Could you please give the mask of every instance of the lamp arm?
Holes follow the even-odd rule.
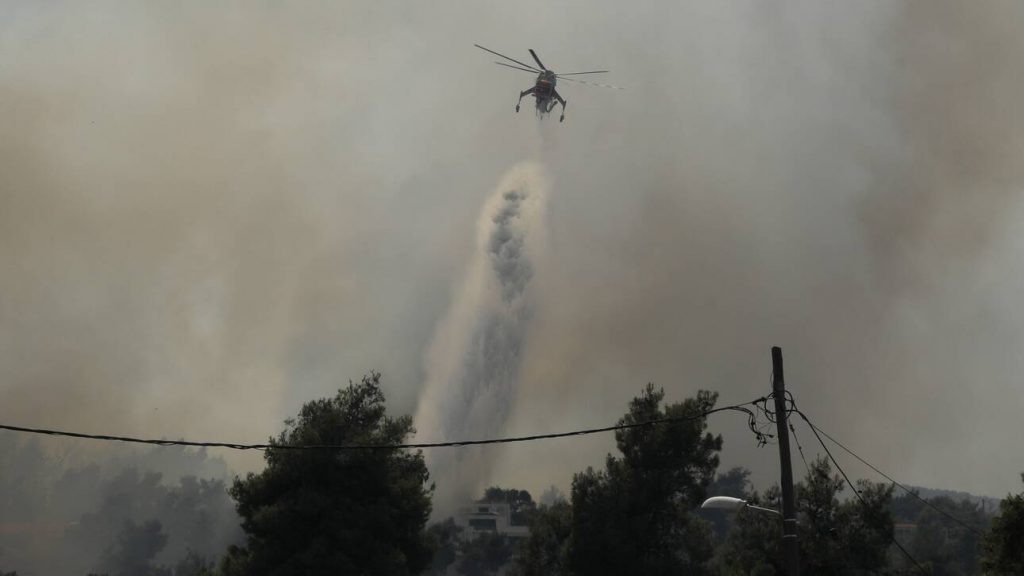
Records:
[[[758,506],[749,504],[746,504],[745,508],[748,508],[760,511],[767,512],[778,515],[782,515],[779,511],[772,509]]]

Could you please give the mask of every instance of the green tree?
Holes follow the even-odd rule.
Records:
[[[738,498],[745,498],[749,495],[750,479],[751,471],[743,467],[736,466],[723,473],[717,475],[715,479],[708,487],[708,493],[715,496],[728,496]]]
[[[110,574],[122,576],[161,576],[168,575],[169,571],[157,566],[153,561],[157,554],[163,549],[167,542],[167,535],[163,533],[161,523],[154,519],[139,525],[129,520],[124,522],[115,544],[108,549],[103,562]]]
[[[731,526],[725,539],[716,549],[714,558],[711,563],[712,573],[723,576],[739,576],[754,575],[767,576],[784,573],[780,548],[782,534],[781,525],[777,516],[755,510],[743,509],[733,515]],[[778,486],[772,486],[762,494],[753,492],[746,495],[745,499],[753,505],[781,511],[781,495]]]
[[[531,515],[536,511],[536,505],[529,492],[525,490],[509,489],[505,489],[495,486],[486,489],[482,502],[491,503],[507,503],[510,511],[510,524],[518,526],[528,525]]]
[[[530,524],[530,536],[521,546],[517,564],[522,576],[547,576],[567,573],[568,545],[572,528],[572,508],[565,500],[555,502],[550,506],[540,506],[532,516]]]
[[[924,565],[932,570],[934,576],[956,576],[978,574],[981,547],[978,533],[986,528],[988,519],[978,504],[965,500],[955,500],[947,496],[938,496],[927,500],[946,515],[931,507],[925,507],[922,503],[913,524],[917,525],[910,542],[910,549],[915,558]],[[977,529],[972,530],[953,520],[947,514]]]
[[[825,575],[864,574],[877,572],[887,565],[887,552],[893,536],[893,522],[890,508],[893,487],[861,480],[855,484],[860,498],[852,497],[840,503],[838,496],[844,489],[845,483],[842,477],[833,473],[827,459],[821,458],[812,463],[804,482],[797,486],[797,504],[800,522],[798,532],[801,545],[801,558],[804,568],[808,573]]]
[[[199,479],[189,476],[180,478],[177,484],[164,484],[161,473],[140,471],[134,468],[126,468],[105,482],[98,483],[99,498],[84,494],[98,501],[94,511],[81,515],[77,524],[64,532],[59,563],[52,572],[68,572],[82,566],[110,569],[113,555],[127,535],[126,526],[142,526],[157,519],[165,542],[150,560],[153,566],[169,567],[190,554],[203,558],[219,558],[231,542],[239,542],[241,532],[231,499],[227,492],[223,481]]]
[[[444,574],[449,566],[456,561],[459,545],[459,534],[464,530],[454,522],[454,518],[450,517],[443,521],[431,525],[427,530],[428,536],[431,540],[431,548],[435,551],[427,574]]]
[[[886,566],[888,550],[893,532],[893,523],[890,509],[892,487],[860,480],[856,484],[861,498],[840,499],[845,483],[841,476],[833,474],[828,460],[822,458],[812,463],[804,480],[795,487],[801,564],[803,573],[827,576],[880,573]],[[718,548],[712,565],[716,574],[724,575],[757,574],[785,574],[780,550],[781,528],[778,516],[751,510],[741,510],[736,516],[726,539]],[[752,504],[781,511],[780,490],[774,485],[762,495],[752,494],[747,498]]]
[[[752,495],[749,490],[749,478],[751,471],[742,467],[733,467],[724,473],[718,474],[713,482],[708,486],[707,493],[713,496],[726,496],[748,500]],[[700,516],[711,523],[716,541],[721,542],[727,535],[734,520],[734,514],[725,510],[699,510]]]
[[[953,576],[979,574],[980,569],[981,543],[980,535],[989,527],[990,515],[981,503],[977,503],[968,498],[944,495],[928,498],[926,504],[922,499],[918,490],[893,498],[891,509],[896,522],[913,526],[908,536],[899,540],[921,564],[935,576]],[[908,570],[915,567],[901,556],[896,556],[898,565]]]
[[[618,423],[631,424],[665,418],[681,419],[656,426],[644,426],[619,430],[615,435],[621,457],[607,456],[605,471],[589,469],[574,476],[572,487],[572,529],[568,558],[569,571],[576,574],[700,574],[713,551],[708,525],[692,513],[701,502],[718,466],[722,438],[706,432],[706,420],[699,416],[714,406],[718,395],[702,390],[695,397],[661,408],[664,392],[648,385],[640,396],[630,402],[629,411]]]
[[[186,555],[177,562],[173,570],[173,576],[214,576],[215,564],[207,560],[193,551],[189,550]]]
[[[395,450],[288,450],[275,447],[265,452],[266,468],[260,473],[237,478],[229,491],[236,501],[246,539],[244,547],[231,547],[220,568],[227,575],[357,574],[402,575],[418,573],[429,565],[432,552],[425,526],[430,512],[431,488],[427,488],[428,473],[421,453]],[[383,445],[403,442],[413,431],[411,417],[390,418],[386,414],[379,373],[374,373],[338,392],[337,396],[307,402],[272,445],[281,446],[340,444]]]
[[[984,557],[982,561],[982,566],[986,573],[999,575],[1024,574],[1024,492],[1016,495],[1009,495],[1001,502],[998,516],[994,518],[989,532],[984,541]]]
[[[458,574],[465,576],[490,576],[496,574],[501,567],[509,563],[514,552],[514,547],[507,535],[491,532],[483,532],[473,538],[462,543],[460,549],[462,556],[457,566]]]

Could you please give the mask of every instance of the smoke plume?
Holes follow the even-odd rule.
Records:
[[[473,436],[501,423],[503,435],[612,424],[648,380],[664,388],[670,402],[710,387],[731,403],[765,394],[771,345],[783,346],[789,384],[804,410],[825,428],[900,481],[998,495],[1020,488],[1016,422],[1022,409],[1024,244],[1024,118],[1021,108],[1024,4],[1018,1],[730,2],[475,2],[219,3],[60,2],[13,0],[0,21],[0,420],[14,424],[142,436],[256,442],[276,433],[303,402],[328,395],[373,368],[383,372],[389,412],[417,414],[423,439]],[[605,69],[623,92],[558,82],[569,105],[565,123],[544,121],[543,165],[556,193],[528,219],[534,188],[510,222],[522,231],[532,274],[517,304],[506,304],[487,247],[506,187],[480,217],[481,202],[511,160],[536,157],[533,115],[513,108],[532,76],[492,64],[474,41],[524,60],[532,47],[555,71]],[[539,492],[553,483],[566,491],[572,473],[599,462],[615,446],[608,435],[487,450],[481,467],[463,450],[464,493],[489,473],[502,484]],[[474,397],[440,393],[466,380],[471,338],[498,310],[515,320],[516,373],[509,392]],[[723,415],[710,424],[726,438],[723,462],[751,467],[759,487],[777,479],[777,455],[757,448],[741,422]],[[71,452],[81,465],[97,459],[93,443],[40,439],[43,454]],[[220,450],[231,469],[244,472],[262,461]],[[441,491],[457,483],[461,473],[431,465]],[[486,227],[477,245],[470,240],[478,218]],[[529,247],[546,234],[542,259]],[[850,474],[873,476],[851,462]]]
[[[542,232],[546,185],[542,167],[535,163],[524,162],[514,167],[503,177],[494,194],[484,206],[478,225],[476,247],[464,279],[456,291],[449,312],[439,326],[427,356],[425,370],[427,377],[416,420],[421,439],[433,441],[493,437],[502,432],[514,398],[524,349],[526,332],[532,309],[529,289]],[[428,464],[437,485],[435,509],[442,512],[472,497],[488,482],[494,452],[475,449],[459,449],[455,451],[434,450],[428,454]]]

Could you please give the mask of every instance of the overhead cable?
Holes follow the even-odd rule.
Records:
[[[818,430],[810,421],[805,414],[796,408],[794,403],[791,411],[797,413],[809,426],[821,445],[829,459],[836,468],[861,504],[867,510],[867,504],[857,487],[853,484],[841,466],[832,455],[828,447],[824,442],[818,432]],[[890,534],[890,542],[898,548],[908,560],[910,560],[922,574],[928,576],[929,572],[898,542],[893,534]]]
[[[846,452],[901,489],[905,492],[942,515],[958,524],[977,535],[982,535],[983,531],[954,516],[948,512],[940,508],[928,500],[922,497],[916,492],[910,489],[883,472],[876,467],[865,460],[826,432],[812,424],[808,423],[813,429],[820,433]]]
[[[792,420],[787,420],[787,422],[789,429],[792,433],[793,437],[798,449],[800,456],[805,468],[805,470],[809,475],[810,471],[810,468],[807,462],[802,446],[799,441],[795,428],[792,423]]]
[[[757,401],[710,409],[689,416],[669,417],[639,422],[563,432],[500,438],[421,443],[391,444],[345,444],[295,445],[271,443],[257,444],[247,444],[211,441],[196,441],[155,439],[43,429],[1,424],[0,429],[24,433],[105,441],[111,441],[162,446],[181,446],[211,448],[225,448],[237,450],[316,450],[339,451],[422,449],[517,443],[595,434],[607,432],[698,420],[719,412],[730,411],[742,412],[748,416],[752,430],[756,431],[754,412],[745,406],[752,405]]]

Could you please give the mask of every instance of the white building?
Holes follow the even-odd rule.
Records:
[[[485,532],[496,533],[505,535],[512,539],[526,539],[529,535],[529,530],[527,526],[515,526],[511,524],[511,512],[508,504],[501,502],[476,502],[470,506],[462,507],[454,517],[455,523],[463,529],[462,534],[462,539],[472,539]]]

